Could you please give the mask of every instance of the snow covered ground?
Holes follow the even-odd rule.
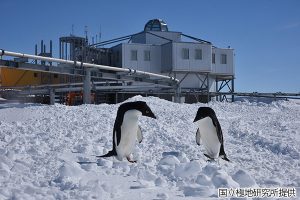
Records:
[[[228,103],[212,102],[208,104],[177,104],[153,97],[144,98],[137,96],[127,101],[141,100],[146,101],[157,117],[157,120],[141,116],[140,123],[144,138],[142,143],[137,145],[133,156],[138,162],[133,164],[126,161],[119,161],[114,158],[96,159],[94,155],[101,155],[112,149],[112,130],[117,109],[120,104],[114,105],[85,105],[73,107],[58,105],[51,106],[28,104],[0,104],[0,199],[196,199],[217,198],[218,192],[217,188],[252,188],[300,187],[300,101],[278,101],[270,104],[242,102]],[[199,106],[210,106],[215,110],[223,130],[225,145],[225,150],[231,163],[220,159],[219,163],[208,163],[203,153],[203,147],[196,145],[195,136],[197,128],[192,122]],[[98,163],[84,164],[78,164],[77,161],[89,161]]]

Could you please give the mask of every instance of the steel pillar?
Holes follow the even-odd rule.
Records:
[[[69,43],[65,42],[65,59],[68,60],[68,44]]]
[[[38,48],[36,43],[35,48],[35,55],[38,55],[38,49],[36,48]],[[37,60],[35,60],[35,64],[37,64]]]
[[[177,84],[176,88],[175,89],[175,98],[174,99],[176,103],[181,103],[180,99],[181,95],[181,91],[180,84]]]
[[[41,40],[41,53],[44,53],[43,49],[44,50],[43,40]]]
[[[49,89],[50,103],[50,105],[54,105],[55,103],[55,90],[53,89]]]
[[[53,55],[52,48],[52,40],[50,40],[50,57],[54,56]],[[48,62],[50,63],[50,66],[52,66],[52,62]]]
[[[62,42],[61,45],[61,59],[65,59],[64,52],[64,42]]]
[[[92,90],[91,85],[91,69],[89,68],[85,68],[85,73],[83,89],[83,103],[86,104],[91,104],[91,88]]]
[[[206,76],[207,82],[207,88],[206,86],[207,90],[207,102],[209,102],[210,95],[209,92],[209,76],[207,72]]]
[[[235,90],[234,89],[234,77],[232,77],[231,84],[232,100],[232,102],[236,101],[234,99],[234,95],[233,94]]]
[[[218,92],[218,78],[216,76],[216,81],[215,85],[216,83],[216,89],[215,87],[216,90],[214,91]],[[219,98],[217,97],[219,97],[217,93],[216,96],[216,100],[217,102]]]
[[[60,38],[59,41],[59,59],[62,59],[62,43]]]

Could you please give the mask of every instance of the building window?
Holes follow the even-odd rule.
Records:
[[[58,74],[54,74],[54,78],[58,78]]]
[[[145,50],[144,53],[144,61],[150,61],[150,51],[149,50]]]
[[[198,60],[202,60],[202,49],[195,49],[195,59]]]
[[[225,54],[221,54],[221,64],[227,64],[227,55]]]
[[[212,63],[215,64],[215,53],[212,53]]]
[[[34,73],[34,77],[37,78],[38,77],[38,73]]]
[[[137,50],[131,50],[131,60],[136,61],[137,61]]]
[[[182,51],[182,58],[185,59],[189,59],[189,49],[187,48],[183,48]]]

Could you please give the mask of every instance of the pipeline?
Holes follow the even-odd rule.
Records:
[[[89,63],[85,63],[77,61],[67,60],[55,58],[46,57],[28,54],[24,54],[20,53],[7,51],[2,49],[0,49],[0,56],[4,56],[4,55],[8,56],[24,58],[29,58],[29,59],[45,61],[52,62],[68,64],[73,65],[80,67],[92,68],[96,68],[104,70],[119,72],[136,73],[134,74],[146,75],[158,78],[164,79],[168,79],[178,84],[179,80],[173,77],[163,75],[149,72],[142,71],[126,68],[120,68],[103,65],[93,64]]]

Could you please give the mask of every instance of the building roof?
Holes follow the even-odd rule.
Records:
[[[144,28],[144,31],[168,31],[168,27],[166,23],[163,20],[159,19],[151,19],[153,20],[149,20],[146,24]]]

